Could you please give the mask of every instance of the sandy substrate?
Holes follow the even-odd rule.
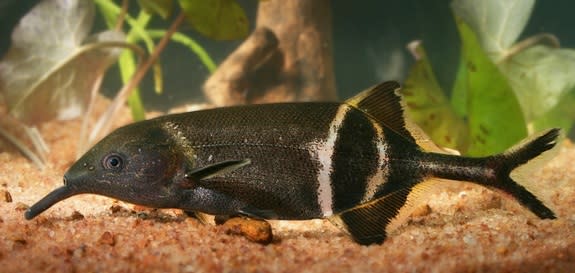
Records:
[[[240,236],[230,235],[227,228],[222,226],[203,225],[175,210],[157,211],[139,208],[107,198],[90,195],[77,196],[60,203],[31,221],[24,220],[24,210],[54,188],[61,185],[63,174],[73,161],[80,123],[76,121],[46,123],[40,128],[52,150],[47,168],[41,171],[12,149],[3,147],[0,156],[0,272],[462,272],[575,272],[575,147],[565,142],[558,156],[544,168],[533,175],[532,180],[542,185],[539,194],[558,215],[558,220],[540,220],[504,195],[463,182],[439,187],[429,192],[429,200],[422,204],[418,214],[392,233],[384,244],[366,247],[358,245],[328,222],[320,220],[301,222],[272,222],[275,238],[270,245],[262,245],[251,242]]]

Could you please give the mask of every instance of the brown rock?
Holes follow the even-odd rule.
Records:
[[[0,190],[0,193],[3,197],[3,201],[7,203],[9,203],[13,202],[12,196],[11,195],[9,191],[7,190]]]
[[[427,204],[425,204],[414,209],[411,215],[413,217],[421,217],[429,215],[432,211],[430,206]]]
[[[105,231],[100,237],[98,241],[101,244],[107,245],[114,246],[116,242],[115,236],[110,232],[109,231]]]
[[[70,217],[68,218],[71,220],[83,220],[85,218],[84,215],[83,215],[79,212],[78,211],[74,211]]]
[[[29,208],[29,205],[23,204],[25,203],[18,202],[16,205],[15,210],[20,212],[25,211]]]
[[[241,217],[234,217],[225,222],[223,226],[227,228],[227,233],[230,234],[243,236],[249,240],[257,243],[264,244],[268,244],[272,241],[273,237],[271,225],[267,221]]]

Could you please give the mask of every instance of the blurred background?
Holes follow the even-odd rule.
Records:
[[[360,2],[342,1],[332,1],[332,10],[336,88],[340,98],[345,99],[365,88],[384,80],[403,80],[413,61],[405,46],[414,40],[422,40],[426,48],[438,80],[444,90],[451,90],[460,52],[458,36],[449,6],[450,0],[365,0]],[[202,85],[209,75],[208,71],[188,49],[176,43],[170,43],[161,58],[164,75],[165,92],[159,95],[154,92],[151,79],[149,75],[140,86],[146,109],[151,110],[163,110],[186,103],[203,101]],[[575,47],[575,34],[569,21],[575,8],[575,2],[567,0],[537,1],[531,18],[526,29],[518,40],[542,32],[552,33],[560,39],[561,46],[569,48]],[[21,16],[40,0],[0,0],[0,53],[5,53],[8,47],[11,30]],[[179,30],[189,35],[204,47],[217,64],[221,63],[242,41],[215,41],[198,34],[187,25],[183,25]],[[106,76],[103,93],[112,95],[122,84],[115,66]],[[250,26],[253,30],[258,0],[238,0],[250,19]],[[163,20],[155,17],[150,27],[167,27],[171,20]],[[102,18],[98,18],[94,31],[106,29]],[[132,7],[137,10],[135,2]]]

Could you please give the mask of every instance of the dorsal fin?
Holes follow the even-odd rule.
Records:
[[[409,119],[404,111],[405,106],[401,96],[398,92],[401,87],[396,81],[386,81],[363,91],[357,95],[347,100],[346,103],[366,113],[379,122],[407,139],[417,144],[425,150],[441,153],[448,153],[453,154],[454,152],[437,146],[422,129]]]
[[[401,97],[395,92],[400,88],[400,84],[395,81],[386,81],[370,88],[347,100],[346,103],[355,107],[368,114],[381,123],[392,130],[415,143],[415,139],[406,127],[404,112],[401,101]]]

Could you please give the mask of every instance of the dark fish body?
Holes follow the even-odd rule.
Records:
[[[96,145],[71,167],[64,177],[65,186],[50,194],[27,211],[26,217],[30,219],[64,198],[81,193],[95,193],[146,206],[161,208],[178,208],[188,211],[222,215],[245,215],[259,218],[292,220],[330,218],[347,230],[361,244],[381,243],[385,238],[385,228],[405,204],[409,194],[418,190],[416,186],[431,178],[440,178],[472,182],[507,192],[541,218],[554,218],[554,213],[522,186],[511,178],[511,172],[554,147],[558,130],[550,130],[529,142],[500,155],[480,158],[469,158],[426,151],[416,144],[417,139],[405,124],[399,98],[394,92],[400,86],[389,81],[342,103],[288,103],[230,107],[164,116],[126,126],[115,131]]]
[[[202,181],[205,186],[252,204],[260,210],[273,213],[275,218],[289,220],[313,219],[329,216],[381,195],[389,190],[384,186],[390,171],[389,159],[393,158],[391,146],[403,146],[402,152],[413,153],[417,147],[397,135],[357,109],[343,103],[289,103],[233,107],[195,112],[195,115],[181,114],[160,118],[141,125],[142,135],[151,128],[155,128],[190,154],[190,166],[205,166],[219,162],[248,159],[252,162],[245,167]]]

